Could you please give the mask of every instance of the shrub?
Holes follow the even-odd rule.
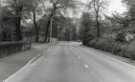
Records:
[[[113,40],[104,38],[99,38],[101,39],[96,39],[92,40],[89,42],[89,46],[93,47],[97,49],[99,49],[110,52],[116,54],[120,53],[122,51],[121,47],[122,43],[121,45],[120,43]]]
[[[98,39],[94,39],[90,41],[89,41],[88,45],[89,44],[88,46],[98,49],[99,49],[113,53],[116,55],[122,56],[125,57],[132,59],[134,59],[135,61],[135,41],[131,42],[130,44],[126,43],[117,42],[117,41],[109,39],[104,38],[100,38]]]
[[[125,49],[125,51],[124,56],[132,59],[135,59],[135,42],[133,40]]]

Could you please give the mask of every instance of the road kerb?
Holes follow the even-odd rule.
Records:
[[[18,75],[28,68],[33,64],[37,62],[35,61],[39,62],[38,61],[41,57],[43,55],[39,55],[33,58],[29,61],[28,62],[27,64],[26,64],[21,68],[17,71],[11,75],[6,79],[1,82],[13,82],[9,80],[13,79],[12,78]],[[17,78],[16,77],[16,79],[17,79]]]

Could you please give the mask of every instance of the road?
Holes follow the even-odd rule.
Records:
[[[43,50],[42,55],[27,65],[19,71],[8,78],[3,82],[135,82],[135,67],[126,63],[111,57],[112,56],[109,56],[105,53],[94,49],[81,46],[77,43],[73,42],[61,42],[56,45],[48,48],[47,50]]]

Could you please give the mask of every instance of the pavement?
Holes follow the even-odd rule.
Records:
[[[89,48],[82,46],[80,46],[80,43],[72,42],[59,42],[58,44],[52,45],[48,48],[42,51],[42,55],[40,56],[35,60],[29,63],[17,72],[12,75],[3,81],[4,82],[135,82],[135,66],[133,66],[127,63],[121,61],[108,55],[108,54],[95,49]]]

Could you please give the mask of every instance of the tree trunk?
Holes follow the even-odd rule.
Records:
[[[100,35],[100,25],[98,21],[97,23],[97,36],[99,39]]]
[[[51,18],[53,17],[49,17],[49,20],[48,20],[46,29],[45,34],[45,42],[48,42],[49,30],[51,22]]]
[[[16,37],[17,35],[16,40],[18,41],[22,40],[21,25],[21,15],[23,8],[23,6],[22,6],[16,9],[16,17],[17,15],[16,20]]]
[[[100,25],[99,20],[99,16],[97,14],[96,18],[96,22],[97,32],[97,38],[101,37],[100,36]]]
[[[50,13],[49,19],[47,23],[47,25],[45,33],[45,42],[49,42],[49,37],[48,39],[49,33],[49,28],[50,28],[53,17],[57,9],[56,4],[53,4],[53,8],[51,14]]]
[[[35,30],[36,36],[35,41],[38,42],[39,42],[39,30],[38,26],[36,22],[36,13],[34,9],[32,13],[33,13],[33,22]]]
[[[52,35],[52,31],[53,19],[51,19],[50,22],[50,27],[49,31],[50,31],[49,35],[49,39],[48,39],[50,43]]]

